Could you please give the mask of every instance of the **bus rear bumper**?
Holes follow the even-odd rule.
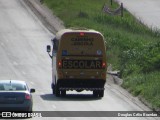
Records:
[[[97,90],[104,90],[104,87],[106,80],[100,79],[60,79],[57,81],[57,85],[59,88],[59,90],[75,90],[79,91],[86,90],[92,91]]]

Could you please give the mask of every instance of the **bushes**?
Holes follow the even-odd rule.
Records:
[[[126,69],[128,73],[124,73],[127,75],[131,74],[132,73],[137,71],[138,72],[148,73],[149,72],[160,70],[160,41],[159,41],[155,43],[151,43],[145,46],[142,46],[136,47],[132,49],[126,50],[128,51],[123,51],[121,57],[121,70],[122,70]]]
[[[151,73],[143,74],[145,73],[141,74],[133,74],[129,76],[128,76],[124,79],[125,81],[123,85],[123,87],[129,89],[129,91],[135,95],[135,96],[139,96],[139,95],[144,97],[148,102],[152,103],[152,107],[156,109],[156,108],[160,108],[160,89],[159,85],[160,87],[160,81],[159,83],[160,77],[160,72],[149,72]]]
[[[159,41],[155,43],[153,43],[149,45],[144,49],[144,53],[142,57],[144,61],[142,62],[141,60],[141,65],[143,68],[143,72],[150,72],[158,70],[160,70],[160,41]]]

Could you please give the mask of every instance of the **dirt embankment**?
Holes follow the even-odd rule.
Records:
[[[60,30],[64,28],[65,28],[63,24],[63,21],[62,21],[57,17],[53,14],[52,15],[52,11],[46,7],[47,6],[41,4],[41,0],[24,0],[24,1],[36,15],[47,28],[49,30],[50,30],[51,33],[55,33]]]

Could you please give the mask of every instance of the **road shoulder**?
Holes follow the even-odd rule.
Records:
[[[55,34],[56,32],[60,30],[65,28],[63,22],[64,21],[62,21],[57,17],[53,14],[52,14],[51,10],[46,7],[46,6],[41,4],[40,1],[41,0],[24,0],[25,4],[27,4],[33,12],[41,21],[47,28],[50,32]]]

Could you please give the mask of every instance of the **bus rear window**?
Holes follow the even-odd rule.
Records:
[[[79,35],[79,33],[75,33],[73,34],[67,34],[63,35],[61,42],[59,48],[60,46],[60,52],[61,56],[103,56],[105,52],[105,50],[104,41],[102,36],[98,34],[88,33],[83,34],[85,35]]]

